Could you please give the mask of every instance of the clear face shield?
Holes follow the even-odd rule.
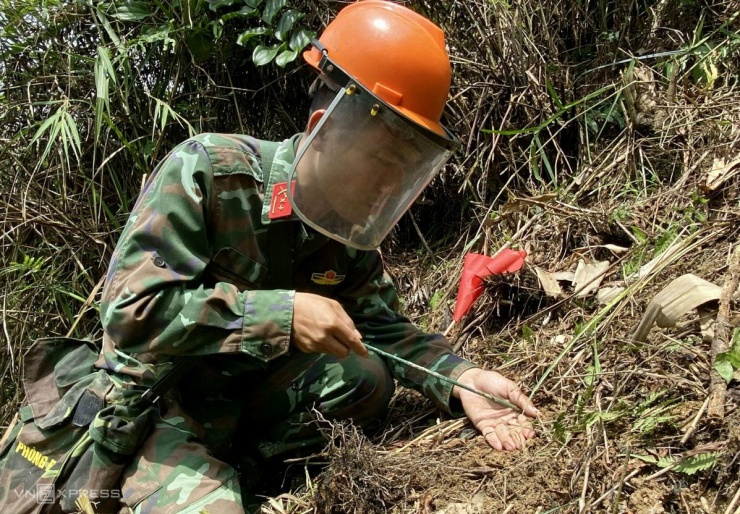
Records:
[[[290,181],[295,181],[293,189],[288,188],[288,196],[294,210],[305,223],[329,237],[355,248],[367,250],[376,248],[449,158],[455,142],[451,135],[441,136],[411,121],[358,84],[350,80],[339,92],[307,139],[303,141],[290,173]]]

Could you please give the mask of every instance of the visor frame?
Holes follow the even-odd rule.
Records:
[[[314,39],[310,42],[314,47],[321,51],[322,57],[318,64],[319,71],[326,76],[332,82],[340,88],[347,89],[354,85],[372,98],[372,102],[368,102],[368,104],[379,104],[379,107],[387,109],[391,111],[414,130],[420,133],[439,146],[452,153],[454,153],[460,146],[460,142],[450,130],[440,123],[440,127],[444,130],[446,137],[439,134],[416,122],[379,97],[365,86],[354,79],[336,63],[332,61],[328,54],[328,51],[318,40]]]
[[[404,118],[395,110],[389,108],[373,113],[373,109],[378,106],[374,96],[352,83],[347,87],[339,87],[335,97],[317,123],[299,146],[287,177],[288,181],[295,185],[287,189],[287,197],[295,214],[308,226],[329,238],[356,249],[366,251],[376,249],[433,178],[438,175],[451,155],[451,151],[437,144],[418,129],[418,125],[399,121]],[[401,195],[384,209],[373,214],[364,221],[350,222],[333,208],[334,215],[323,219],[303,210],[312,203],[302,192],[301,180],[297,173],[299,165],[317,137],[323,137],[326,133],[325,125],[338,111],[342,116],[352,112],[364,118],[373,119],[377,118],[378,123],[386,124],[388,119],[401,130],[410,132],[412,138],[424,141],[427,149],[419,153],[430,166],[416,167],[412,165],[407,169],[406,175],[410,180],[411,188],[404,187]],[[341,217],[345,220],[336,224]],[[355,228],[362,228],[356,232]]]

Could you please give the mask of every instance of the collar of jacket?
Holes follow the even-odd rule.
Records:
[[[288,217],[272,220],[269,219],[269,213],[272,202],[272,197],[275,184],[287,183],[289,174],[298,149],[298,146],[302,133],[298,133],[290,138],[285,140],[280,143],[275,153],[273,161],[269,169],[263,169],[263,174],[265,178],[264,185],[264,193],[263,204],[261,214],[261,220],[262,224],[267,225],[274,221],[279,222],[300,219],[294,212]]]

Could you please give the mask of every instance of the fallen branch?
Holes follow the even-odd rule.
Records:
[[[711,356],[712,366],[710,370],[710,399],[707,413],[709,418],[724,419],[724,408],[726,392],[726,383],[714,366],[717,355],[728,351],[731,334],[730,317],[730,306],[733,294],[740,282],[740,245],[735,247],[730,261],[726,280],[721,293],[714,337],[711,347]]]

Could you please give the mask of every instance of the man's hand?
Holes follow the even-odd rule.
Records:
[[[531,425],[530,419],[538,416],[539,412],[514,382],[493,371],[487,371],[476,367],[463,372],[457,380],[466,385],[506,400],[521,408],[524,414],[519,414],[510,408],[502,406],[479,395],[458,387],[453,387],[453,396],[459,397],[462,403],[464,411],[473,424],[482,434],[490,446],[497,450],[513,450],[521,448],[526,440],[534,437],[535,433]]]
[[[361,335],[348,315],[337,301],[314,294],[295,292],[292,332],[292,341],[295,347],[305,353],[328,353],[340,358],[346,357],[350,350],[363,357],[367,356],[368,352],[361,340]]]

